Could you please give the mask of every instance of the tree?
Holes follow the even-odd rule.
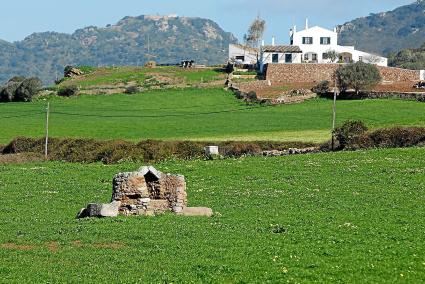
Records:
[[[259,17],[253,21],[250,26],[247,33],[244,37],[245,44],[251,47],[258,48],[259,50],[260,46],[260,41],[262,40],[266,27],[266,22],[260,18]]]
[[[338,53],[334,50],[330,50],[325,53],[325,57],[331,61],[331,63],[335,63],[339,57],[339,53]]]
[[[361,121],[351,121],[349,120],[344,123],[341,127],[336,128],[333,132],[334,137],[335,137],[338,142],[338,150],[342,150],[349,146],[351,142],[363,134],[368,130],[367,126]]]
[[[0,89],[0,101],[3,102],[10,102],[14,100],[15,95],[16,91],[20,85],[20,83],[18,82],[9,81],[4,87]]]
[[[35,77],[31,78],[29,78],[24,80],[15,91],[14,101],[17,101],[28,102],[32,100],[33,96],[35,96],[42,86],[42,84],[41,80]]]
[[[360,90],[369,88],[379,83],[382,79],[382,78],[378,69],[375,65],[369,64],[362,62],[357,62],[349,64],[338,67],[336,74],[341,90],[345,91],[350,88],[353,88],[356,92],[357,96]]]

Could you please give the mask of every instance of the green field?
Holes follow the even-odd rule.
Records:
[[[185,140],[263,140],[320,142],[329,139],[332,113],[332,101],[325,99],[316,99],[296,105],[266,106],[247,106],[244,102],[236,100],[232,93],[221,89],[200,89],[194,88],[151,91],[135,95],[86,95],[70,98],[53,97],[49,99],[51,104],[50,135],[54,137],[77,137],[103,139],[123,139],[135,141],[146,139]],[[410,126],[425,126],[425,104],[414,101],[396,100],[338,101],[338,111],[337,120],[339,124],[348,119],[360,119],[373,128],[397,125]],[[16,136],[42,137],[44,133],[46,101],[40,99],[31,103],[14,103],[0,104],[0,117],[1,123],[0,144],[5,144]]]
[[[90,202],[109,202],[111,194],[111,180],[114,174],[120,171],[137,169],[140,165],[128,164],[109,166],[98,164],[85,165],[54,162],[37,164],[1,165],[0,194],[0,272],[1,282],[26,283],[136,283],[266,283],[340,282],[345,283],[421,283],[425,278],[425,158],[425,148],[412,148],[308,155],[273,158],[252,158],[211,161],[168,161],[156,165],[161,171],[185,174],[187,180],[190,206],[210,206],[217,214],[211,218],[184,217],[167,214],[158,217],[76,220],[75,216],[79,209]],[[311,104],[328,104],[320,101]]]
[[[226,74],[214,68],[191,69],[185,69],[178,67],[160,67],[154,68],[132,67],[114,67],[92,68],[83,67],[82,70],[88,73],[85,75],[63,81],[57,88],[73,85],[77,86],[81,89],[104,86],[115,86],[121,84],[125,84],[132,83],[141,86],[153,83],[149,81],[154,79],[157,83],[161,82],[168,84],[176,85],[183,84],[194,84],[204,82],[210,82],[218,80],[224,80]]]

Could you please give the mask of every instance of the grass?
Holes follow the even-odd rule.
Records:
[[[86,95],[70,98],[51,98],[50,135],[54,137],[94,138],[103,140],[114,139],[122,139],[136,141],[147,139],[180,140],[261,140],[320,142],[329,139],[332,114],[332,100],[316,99],[299,104],[268,107],[255,106],[250,107],[235,99],[233,93],[218,89],[172,89],[153,91],[132,95],[114,95],[94,96]],[[373,128],[397,125],[410,126],[425,126],[425,104],[419,102],[387,99],[387,100],[337,101],[338,110],[337,119],[338,125],[349,119],[363,120],[369,126]],[[16,136],[39,137],[44,136],[46,102],[41,100],[30,103],[14,103],[0,104],[0,117],[1,123],[0,144],[6,144]]]
[[[210,206],[217,214],[212,218],[197,218],[181,217],[168,214],[153,218],[131,218],[76,220],[75,216],[78,210],[90,202],[108,202],[111,195],[111,178],[116,172],[136,169],[141,165],[131,164],[114,165],[51,163],[16,165],[0,165],[0,209],[0,275],[3,282],[96,283],[100,282],[179,283],[266,283],[334,282],[351,283],[421,283],[425,277],[425,250],[424,244],[425,214],[424,200],[425,192],[425,148],[413,148],[296,156],[273,158],[252,158],[211,161],[169,161],[156,165],[161,171],[185,174],[188,184],[188,197],[191,206]]]
[[[77,85],[80,89],[93,88],[105,86],[110,86],[125,85],[131,82],[136,85],[143,86],[147,84],[151,84],[150,80],[158,81],[158,84],[165,83],[174,85],[183,84],[194,84],[202,82],[206,83],[217,80],[224,79],[224,73],[217,69],[206,68],[198,69],[185,69],[177,67],[159,67],[155,68],[133,67],[110,67],[94,68],[88,69],[84,66],[83,70],[88,72],[86,75],[66,80],[58,86],[59,88],[71,85]]]

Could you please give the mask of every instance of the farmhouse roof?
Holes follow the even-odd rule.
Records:
[[[277,45],[275,46],[269,45],[265,46],[263,46],[262,49],[263,52],[268,52],[287,53],[302,53],[302,52],[299,46],[287,45]]]
[[[254,52],[254,53],[258,52],[258,49],[256,48],[252,48],[254,47],[247,46],[240,44],[230,44],[236,47],[250,52]]]

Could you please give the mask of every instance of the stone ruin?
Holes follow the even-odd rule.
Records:
[[[120,173],[115,176],[113,180],[113,187],[111,203],[107,204],[91,204],[81,210],[77,217],[79,218],[90,217],[115,217],[119,215],[132,216],[153,216],[167,212],[190,216],[212,216],[212,210],[208,208],[199,208],[187,207],[187,198],[185,177],[181,175],[164,174],[151,166],[143,167],[136,172],[130,172]]]
[[[121,202],[121,206],[119,210],[123,215],[152,215],[156,213],[161,213],[170,210],[176,213],[180,213],[187,204],[186,184],[184,176],[178,175],[163,174],[152,167],[143,167],[138,172],[122,173],[116,175],[113,181],[113,185],[112,202],[116,201]]]

